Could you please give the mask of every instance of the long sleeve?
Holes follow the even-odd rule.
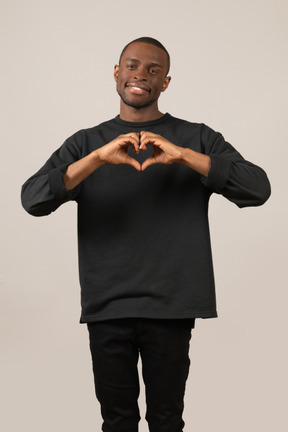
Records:
[[[222,135],[203,124],[202,127],[201,140],[203,148],[203,152],[211,157],[211,168],[207,177],[202,178],[203,184],[214,192],[222,195],[236,204],[239,208],[250,206],[259,206],[265,203],[268,199],[271,193],[270,183],[264,170],[258,166],[244,159],[241,155],[231,144],[224,140]]]
[[[81,187],[80,185],[73,190],[67,191],[65,185],[63,177],[67,167],[81,157],[79,148],[77,144],[77,133],[75,135],[66,140],[60,148],[54,152],[42,167],[23,184],[21,192],[21,199],[24,209],[30,214],[34,216],[42,216],[47,215],[56,210],[59,206],[68,201],[77,199]]]
[[[202,124],[188,122],[166,114],[160,118],[146,122],[127,122],[118,117],[91,128],[80,131],[70,137],[48,160],[45,165],[22,186],[22,204],[31,215],[40,216],[54,212],[64,201],[77,200],[79,271],[81,290],[81,324],[108,319],[134,317],[172,319],[217,317],[216,297],[208,213],[208,201],[213,192],[221,194],[240,207],[262,205],[270,196],[270,185],[264,170],[247,161],[225,140],[221,134]],[[68,165],[86,156],[96,149],[110,142],[118,136],[132,131],[139,132],[144,130],[161,135],[173,143],[211,157],[212,163],[207,178],[195,170],[182,164],[156,165],[141,173],[126,165],[114,166],[107,164],[87,177],[74,190],[66,191],[63,176]]]

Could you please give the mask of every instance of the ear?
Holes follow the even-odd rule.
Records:
[[[115,65],[114,68],[114,78],[117,83],[119,71],[119,65]]]
[[[163,85],[161,92],[164,92],[167,88],[168,87],[171,80],[171,77],[169,76],[167,77],[165,77]]]

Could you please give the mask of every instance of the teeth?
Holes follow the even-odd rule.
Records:
[[[139,87],[133,86],[129,86],[132,88],[136,90],[140,90],[141,91],[146,89],[144,89]]]

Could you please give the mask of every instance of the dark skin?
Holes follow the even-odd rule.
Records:
[[[153,45],[139,42],[130,44],[123,54],[121,60],[120,65],[115,65],[114,72],[114,77],[117,84],[116,88],[120,98],[120,118],[127,121],[138,122],[153,120],[163,116],[158,107],[158,100],[162,92],[166,90],[172,77],[167,76],[168,64],[168,59],[165,51]],[[133,89],[133,85],[142,89],[142,92]]]
[[[211,167],[211,160],[209,156],[175,145],[160,135],[147,131],[137,133],[133,132],[119,136],[109,143],[94,151],[85,157],[68,166],[64,178],[65,185],[67,190],[73,189],[99,167],[105,164],[128,164],[141,172],[151,165],[160,163],[164,164],[181,163],[193,169],[206,177]],[[129,45],[123,54],[119,65],[114,66],[114,75],[117,91],[120,97],[120,118],[126,121],[135,122],[143,122],[157,119],[163,116],[158,107],[158,100],[161,94],[168,88],[171,78],[167,76],[168,64],[168,59],[165,51],[153,45],[141,42],[136,42]],[[141,151],[146,152],[148,143],[154,147],[153,155],[145,160],[142,165],[132,157],[128,156],[128,148],[132,145],[132,150],[137,153]]]

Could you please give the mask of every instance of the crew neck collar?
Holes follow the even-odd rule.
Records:
[[[123,125],[133,127],[143,127],[156,125],[161,123],[164,122],[172,116],[168,113],[166,113],[158,119],[141,122],[134,122],[126,121],[120,118],[120,115],[117,115],[114,119],[117,123]]]

